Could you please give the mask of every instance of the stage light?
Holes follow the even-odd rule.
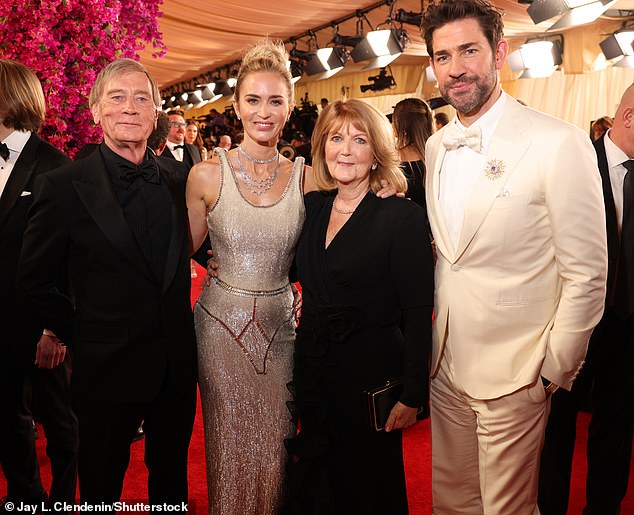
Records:
[[[302,64],[298,60],[292,59],[287,60],[287,67],[291,74],[291,81],[293,84],[300,80],[302,76],[303,70]]]
[[[400,23],[405,23],[410,24],[416,26],[420,28],[422,20],[422,13],[418,13],[410,11],[406,11],[403,9],[398,9],[394,20]]]
[[[374,91],[379,92],[397,85],[392,75],[387,75],[387,71],[384,67],[377,76],[369,76],[368,80],[372,83],[364,85],[360,85],[361,92]]]
[[[617,0],[536,0],[527,8],[527,12],[535,24],[537,24],[560,15],[560,19],[546,30],[557,30],[577,25],[588,23],[593,21],[606,11]]]
[[[508,58],[509,65],[514,72],[521,71],[522,73],[519,78],[540,78],[549,77],[557,68],[562,62],[562,56],[563,36],[560,40],[545,40],[528,42],[523,45],[517,50],[511,53]]]
[[[631,29],[627,30],[622,30],[613,34],[609,37],[599,43],[599,44],[606,59],[613,60],[613,66],[619,67],[630,68],[634,67],[634,50],[633,46],[634,38],[634,30]]]
[[[428,65],[424,70],[425,74],[425,78],[426,82],[437,82],[437,78],[436,77],[432,66]]]
[[[229,96],[233,95],[233,88],[229,84],[227,80],[221,80],[216,81],[216,86],[214,90],[216,95],[225,96]]]
[[[315,52],[307,63],[304,70],[308,76],[321,75],[315,79],[320,80],[331,77],[342,69],[346,62],[349,56],[348,52],[344,49],[339,47],[329,47],[320,49]]]
[[[408,39],[407,32],[401,29],[386,29],[368,32],[358,43],[352,51],[350,55],[355,63],[356,62],[372,59],[363,69],[380,68],[385,67],[402,54]]]

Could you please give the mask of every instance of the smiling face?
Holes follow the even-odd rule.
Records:
[[[156,126],[157,110],[152,100],[152,88],[148,78],[143,72],[129,71],[115,76],[105,84],[102,97],[92,108],[93,120],[102,127],[105,142],[111,149],[116,150],[133,146],[144,146],[150,134]]]
[[[240,88],[240,97],[233,102],[236,114],[241,117],[246,141],[250,139],[261,144],[276,144],[279,137],[292,109],[289,99],[288,87],[282,77],[276,73],[270,72],[255,72],[245,77]]]
[[[184,120],[183,116],[176,114],[171,113],[169,116],[170,120],[170,132],[168,138],[169,141],[176,144],[183,144],[185,139],[185,132],[186,124]]]
[[[371,167],[374,161],[374,153],[366,133],[358,129],[351,122],[345,122],[342,126],[329,132],[325,145],[325,155],[326,165],[331,176],[339,185],[337,186],[366,184],[369,189]]]
[[[194,144],[195,141],[198,134],[198,130],[197,126],[193,124],[189,124],[186,128],[185,133],[185,139],[186,143],[193,144]]]
[[[458,112],[461,121],[471,123],[481,116],[495,103],[501,90],[498,78],[498,72],[501,68],[508,52],[508,44],[504,39],[499,42],[494,52],[489,43],[477,20],[473,18],[467,18],[448,23],[436,29],[433,33],[433,46],[434,52],[432,64],[441,94]]]

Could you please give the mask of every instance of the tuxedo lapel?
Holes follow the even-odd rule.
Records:
[[[185,236],[184,233],[187,222],[184,218],[185,209],[182,191],[177,189],[167,177],[168,173],[161,167],[159,162],[159,168],[161,175],[161,182],[169,191],[171,201],[171,232],[165,269],[163,285],[163,292],[168,289],[173,280],[177,270],[181,253],[183,249],[182,241]]]
[[[38,155],[37,150],[41,141],[38,135],[32,133],[14,166],[0,198],[0,227],[2,226],[24,190],[25,186],[29,183],[38,164]]]
[[[616,211],[610,177],[604,141],[607,136],[604,134],[600,139],[593,143],[597,156],[598,166],[601,177],[606,215],[606,226],[608,242],[608,250],[610,262],[616,261],[619,251],[619,232]]]
[[[445,219],[440,204],[440,175],[444,158],[446,154],[446,150],[442,142],[442,133],[445,129],[438,133],[437,139],[438,147],[431,168],[432,172],[429,176],[428,183],[431,182],[427,187],[431,193],[431,200],[427,202],[428,209],[432,211],[431,215],[436,221],[438,232],[435,236],[435,243],[438,249],[443,256],[448,257],[454,257],[454,252],[453,245],[447,229]]]
[[[523,112],[524,108],[511,99],[507,98],[505,107],[497,126],[486,154],[484,169],[474,171],[479,176],[465,209],[464,221],[455,255],[458,260],[470,243],[489,212],[492,205],[497,197],[503,194],[505,186],[529,148],[530,142],[528,137],[523,137],[529,126],[528,120]]]
[[[83,166],[80,177],[73,180],[73,184],[84,206],[97,225],[114,247],[141,271],[146,276],[156,281],[155,277],[146,262],[126,221],[122,210],[116,198],[111,182],[99,151],[95,151],[82,162]]]

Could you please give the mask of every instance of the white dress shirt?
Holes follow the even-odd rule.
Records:
[[[486,153],[496,127],[501,117],[506,100],[506,93],[502,92],[495,104],[472,125],[481,128],[482,140],[481,152],[477,152],[466,146],[446,152],[440,174],[439,202],[444,216],[445,222],[454,250],[457,248],[461,231],[463,226],[465,207],[486,163]],[[465,132],[466,129],[457,116],[449,123],[454,123]]]
[[[4,161],[0,156],[0,196],[1,196],[8,181],[14,166],[19,157],[19,156],[31,135],[31,132],[13,131],[9,136],[2,141],[2,143],[6,144],[10,151],[10,155],[7,161]]]
[[[175,158],[177,160],[182,162],[183,161],[184,153],[184,147],[182,147],[177,149],[173,148],[178,145],[184,145],[184,142],[180,144],[176,143],[174,143],[168,140],[166,145],[169,149],[172,154]]]
[[[622,163],[630,159],[609,137],[611,130],[608,131],[604,139],[604,144],[608,166],[611,186],[614,202],[619,233],[621,231],[623,212],[623,183],[627,170]]]

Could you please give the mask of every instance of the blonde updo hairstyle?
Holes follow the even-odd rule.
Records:
[[[246,77],[252,73],[267,72],[278,74],[286,84],[288,89],[288,97],[289,105],[294,104],[294,87],[291,78],[291,74],[288,68],[287,63],[289,57],[282,42],[274,42],[268,38],[260,41],[247,50],[242,60],[238,74],[234,92],[235,100],[239,100],[241,86]]]
[[[329,191],[337,188],[336,182],[330,174],[326,162],[325,149],[328,138],[333,133],[338,131],[344,124],[349,123],[358,130],[364,132],[367,136],[377,168],[370,171],[370,184],[372,191],[376,193],[382,188],[381,180],[385,180],[393,186],[397,192],[405,192],[407,188],[407,181],[400,166],[400,159],[394,144],[392,128],[387,118],[375,108],[358,99],[348,99],[334,101],[324,108],[317,120],[312,136],[312,167],[315,180],[319,189]]]

